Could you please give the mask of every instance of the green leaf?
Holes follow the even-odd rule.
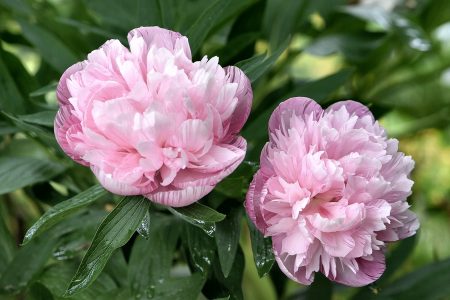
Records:
[[[237,36],[233,38],[226,43],[223,48],[219,49],[213,56],[219,57],[221,65],[226,65],[238,54],[244,49],[249,46],[253,44],[258,38],[260,34],[256,32],[247,32],[249,33],[244,33]]]
[[[31,24],[24,20],[19,20],[19,23],[22,29],[22,32],[25,37],[39,52],[44,60],[56,70],[62,73],[70,66],[78,60],[75,54],[64,43],[51,33],[36,24]]]
[[[417,241],[417,235],[413,236],[405,239],[398,242],[396,246],[387,257],[386,262],[387,269],[382,276],[377,282],[379,284],[384,282],[390,278],[399,269],[412,253],[415,248]]]
[[[266,275],[271,269],[275,261],[272,249],[272,243],[270,238],[265,238],[259,231],[252,222],[252,221],[247,218],[247,221],[250,233],[253,254],[254,260],[259,276],[262,277]]]
[[[38,282],[34,283],[30,286],[29,291],[30,300],[53,300],[54,298],[50,291],[42,284]]]
[[[176,208],[168,207],[168,210],[177,216],[190,223],[203,229],[208,235],[213,236],[216,228],[215,223],[223,220],[226,216],[205,205],[196,202],[188,206]]]
[[[175,24],[174,19],[175,19],[174,14],[174,9],[173,9],[176,4],[177,3],[173,0],[156,0],[157,5],[161,20],[161,25],[165,28],[173,28]]]
[[[63,172],[65,168],[63,165],[47,160],[38,159],[29,157],[0,157],[0,194],[5,194],[30,185],[41,182],[44,182]]]
[[[264,25],[266,33],[268,36],[271,47],[278,47],[284,41],[294,32],[295,26],[299,21],[303,21],[302,14],[308,4],[308,1],[302,0],[268,0],[265,12]]]
[[[248,59],[240,62],[235,65],[241,68],[250,80],[252,82],[254,82],[268,70],[277,60],[284,51],[285,51],[289,44],[289,39],[288,39],[283,43],[274,51],[269,55],[258,55]]]
[[[112,256],[109,260],[105,268],[103,273],[107,273],[119,286],[124,287],[128,287],[128,264],[121,249],[116,249]]]
[[[24,15],[31,15],[33,11],[31,7],[28,5],[26,1],[22,0],[0,0],[1,4],[4,5],[13,11]]]
[[[2,273],[7,265],[12,259],[16,250],[15,244],[7,227],[5,223],[5,219],[1,218],[1,213],[0,215],[0,274]]]
[[[30,97],[37,97],[42,96],[50,92],[56,91],[56,90],[58,83],[56,82],[54,82],[40,88],[39,89],[34,91],[29,94]]]
[[[376,299],[383,299],[402,300],[417,299],[436,300],[443,299],[449,295],[450,295],[450,285],[448,284],[450,281],[450,259],[441,261],[427,265],[412,272],[391,283],[388,287],[384,288],[379,295],[376,296]]]
[[[216,231],[215,238],[217,246],[219,259],[221,266],[222,271],[224,276],[227,277],[229,275],[235,259],[236,253],[239,243],[241,226],[242,212],[241,207],[232,209],[224,220],[216,224]]]
[[[54,122],[57,111],[42,111],[33,114],[23,115],[18,116],[18,118],[25,122],[32,124],[40,125],[49,127],[53,127]]]
[[[14,80],[3,59],[3,51],[0,46],[0,106],[0,110],[13,113],[22,113],[25,111],[24,106],[24,100]]]
[[[201,291],[204,282],[203,277],[200,273],[195,273],[188,277],[180,278],[174,278],[164,281],[156,286],[148,292],[150,297],[146,299],[159,300],[176,300],[197,299]]]
[[[0,136],[17,133],[17,132],[21,131],[16,127],[12,126],[6,122],[0,121]]]
[[[153,213],[151,217],[153,221],[152,226],[150,227],[148,239],[138,237],[133,246],[130,258],[128,277],[129,284],[134,295],[146,295],[149,286],[155,285],[159,282],[166,281],[169,277],[176,245],[180,234],[180,227],[175,218]]]
[[[26,244],[34,238],[38,236],[52,226],[83,208],[91,204],[106,195],[108,192],[99,185],[96,185],[63,202],[59,203],[45,212],[45,214],[29,229],[25,235],[24,239],[23,244]]]
[[[56,149],[60,149],[57,143],[53,132],[46,128],[28,123],[12,115],[2,111],[1,114],[18,128],[30,134],[30,136],[35,137],[41,140],[50,146]]]
[[[54,236],[42,236],[42,237],[35,239],[27,245],[20,248],[12,261],[8,265],[6,269],[8,272],[4,272],[0,278],[0,293],[6,293],[10,294],[17,293],[21,290],[26,287],[30,280],[42,269],[44,265],[51,256],[54,248],[55,248],[58,241]]]
[[[102,273],[96,281],[87,289],[73,297],[66,298],[62,298],[65,291],[65,288],[72,275],[76,269],[76,264],[69,262],[63,263],[55,263],[45,269],[38,279],[39,283],[43,285],[53,294],[56,299],[83,300],[97,300],[104,295],[113,292],[118,295],[119,293],[117,286],[112,278],[107,273]],[[130,298],[122,298],[126,300]],[[114,299],[113,297],[108,299]]]
[[[216,279],[229,291],[230,299],[237,300],[243,300],[242,285],[243,274],[245,263],[245,259],[241,247],[238,247],[236,254],[235,260],[232,267],[229,275],[225,278],[222,273],[221,268],[218,261],[215,261],[214,266],[214,270]]]
[[[109,215],[105,219],[99,227],[95,235],[91,245],[83,259],[65,294],[69,296],[79,292],[92,284],[102,271],[114,250],[126,244],[141,223],[150,204],[150,201],[142,196],[138,197],[125,197]]]
[[[215,257],[216,249],[216,245],[215,240],[204,232],[204,231],[197,227],[189,224],[185,224],[185,231],[186,233],[183,237],[187,240],[188,252],[190,256],[195,268],[199,271],[206,275],[210,268]]]
[[[186,34],[189,39],[189,41],[192,53],[195,54],[201,47],[204,41],[213,27],[213,26],[217,21],[218,16],[220,16],[229,5],[231,1],[214,0],[200,15],[197,19],[191,26],[188,30]]]
[[[150,226],[151,224],[150,213],[151,212],[147,211],[142,221],[140,226],[137,229],[137,231],[143,238],[148,239],[150,235]]]
[[[322,274],[319,272],[317,272],[314,277],[314,282],[308,288],[306,292],[306,295],[305,300],[314,300],[318,299],[323,300],[331,300],[332,298],[332,286],[333,288],[331,281]]]

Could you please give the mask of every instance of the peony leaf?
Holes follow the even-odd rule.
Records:
[[[51,127],[53,127],[54,122],[56,114],[56,111],[42,111],[33,114],[23,115],[18,116],[18,118],[27,123],[44,126]]]
[[[197,299],[200,293],[203,286],[204,281],[203,276],[199,273],[195,273],[188,277],[176,278],[172,278],[164,281],[154,286],[154,287],[150,293],[150,297],[147,299],[158,300],[176,300]]]
[[[244,255],[241,247],[238,247],[233,265],[229,274],[228,277],[225,278],[222,272],[219,262],[216,260],[214,263],[214,272],[216,278],[220,283],[229,292],[224,295],[217,295],[223,297],[229,294],[230,299],[243,300],[242,286],[243,270],[244,272],[245,260]]]
[[[219,258],[223,274],[226,278],[229,275],[234,262],[239,242],[241,228],[242,212],[242,208],[235,208],[227,215],[226,219],[220,222],[216,226],[216,231],[215,238],[217,246]]]
[[[59,238],[81,228],[88,227],[97,224],[103,214],[94,213],[90,212],[82,215],[77,215],[59,224],[45,233],[29,242],[28,244],[23,246],[19,249],[14,257],[7,266],[4,273],[0,277],[0,295],[2,292],[11,293],[17,293],[24,289],[37,274],[41,271],[60,241]]]
[[[19,292],[26,287],[29,282],[44,266],[44,265],[51,256],[54,248],[56,247],[58,240],[51,235],[49,236],[42,236],[34,240],[19,250],[11,262],[6,267],[7,272],[4,272],[0,278],[0,294],[3,292],[14,294]]]
[[[306,291],[305,300],[317,300],[315,299],[325,300],[332,299],[333,290],[333,286],[331,281],[322,274],[320,272],[316,272],[314,279],[314,282],[310,285]]]
[[[137,231],[144,239],[148,239],[150,236],[150,232],[151,226],[150,228],[151,221],[150,212],[147,210],[143,219],[140,225],[137,229]]]
[[[179,221],[173,217],[154,213],[151,213],[152,225],[149,229],[148,239],[138,237],[133,245],[129,262],[128,281],[132,294],[136,295],[144,295],[149,286],[155,285],[159,282],[168,280],[176,247],[180,234],[180,230]]]
[[[249,227],[252,246],[254,260],[259,276],[262,277],[266,275],[271,269],[275,261],[272,249],[272,243],[270,238],[265,238],[259,231],[252,222],[252,221],[247,218],[247,222]]]
[[[261,76],[270,69],[270,68],[277,60],[284,51],[285,51],[289,44],[289,39],[286,39],[280,46],[269,55],[261,54],[237,63],[236,66],[242,69],[247,76],[251,82],[254,82]]]
[[[12,259],[16,250],[15,243],[14,243],[10,233],[2,217],[0,220],[0,274],[2,273],[7,265]],[[0,207],[0,211],[1,213],[1,209]]]
[[[0,159],[0,194],[5,194],[35,183],[44,182],[59,174],[65,170],[64,166],[58,163],[47,160],[40,159],[29,157],[13,157],[11,156],[7,157],[5,156]]]
[[[215,0],[209,5],[191,26],[188,30],[186,34],[189,39],[189,43],[191,48],[192,53],[195,54],[200,48],[208,34],[213,27],[212,24],[214,24],[218,17],[225,9],[229,5],[229,1]]]
[[[108,192],[99,185],[94,185],[94,186],[71,198],[65,201],[59,203],[50,209],[29,229],[25,235],[24,239],[23,244],[26,244],[34,238],[38,236],[52,226],[83,208],[91,204],[107,194]]]
[[[91,245],[84,257],[66,292],[66,296],[72,295],[81,291],[93,283],[100,274],[114,251],[116,249],[126,244],[141,223],[150,204],[149,200],[141,196],[134,196],[132,197],[125,197],[109,215],[105,219],[99,227],[95,235]]]
[[[15,113],[23,113],[25,109],[24,108],[24,100],[20,92],[18,87],[6,65],[4,59],[6,59],[6,55],[3,59],[4,53],[0,47],[0,76],[1,80],[0,97],[0,109],[8,112]]]
[[[50,92],[54,92],[56,89],[58,84],[57,82],[53,82],[34,91],[29,94],[30,97],[36,97],[43,96]]]
[[[64,299],[62,297],[65,291],[65,287],[67,283],[71,278],[76,269],[76,263],[71,261],[63,263],[54,263],[46,268],[39,277],[39,282],[47,288],[53,295],[55,299]],[[68,298],[72,300],[76,299],[79,300],[91,300],[106,299],[110,300],[115,299],[131,299],[128,297],[120,298],[108,297],[104,297],[113,291],[115,296],[119,294],[115,280],[104,271],[95,282],[87,289],[74,297]],[[37,299],[48,300],[48,298],[39,298]]]
[[[215,223],[223,220],[226,216],[205,205],[204,205],[197,202],[188,206],[175,208],[169,207],[168,208],[173,214],[181,218],[190,223],[203,229],[208,235],[213,236],[215,232],[216,228]]]
[[[77,61],[77,57],[70,48],[65,45],[61,40],[48,31],[36,25],[24,20],[18,20],[24,36],[39,52],[44,60],[56,70],[63,73],[67,68]]]
[[[206,275],[210,268],[215,257],[216,249],[216,245],[214,239],[208,235],[202,230],[195,226],[189,224],[185,224],[185,233],[184,237],[187,241],[187,245],[189,250],[188,252],[191,258],[195,268]]]
[[[441,299],[445,299],[450,293],[450,285],[448,284],[450,281],[450,259],[445,259],[447,260],[440,261],[427,265],[412,272],[391,283],[380,292],[376,297],[376,299],[393,299],[397,300],[418,299],[436,300]]]

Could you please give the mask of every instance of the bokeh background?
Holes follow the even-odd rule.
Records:
[[[400,149],[416,160],[414,193],[409,200],[422,223],[418,235],[389,248],[388,270],[380,281],[369,287],[353,289],[331,284],[321,279],[310,289],[286,280],[275,265],[269,276],[260,279],[255,268],[247,225],[243,220],[240,241],[245,260],[242,283],[244,300],[292,299],[450,299],[450,5],[449,0],[370,0],[356,1],[334,0],[221,0],[0,0],[0,275],[1,299],[59,299],[105,212],[112,209],[108,198],[89,210],[96,216],[71,231],[51,236],[26,253],[18,248],[27,229],[50,207],[91,186],[95,181],[90,172],[66,159],[55,143],[52,132],[53,121],[56,111],[55,87],[63,71],[109,39],[119,39],[126,45],[126,33],[133,28],[146,25],[156,25],[181,32],[189,37],[197,58],[219,56],[221,65],[237,65],[243,68],[252,80],[254,91],[253,111],[243,133],[250,145],[244,166],[216,189],[205,201],[223,211],[223,207],[216,203],[226,200],[240,208],[251,176],[251,165],[259,161],[260,149],[267,139],[266,124],[271,112],[278,103],[292,96],[305,96],[313,98],[324,106],[339,100],[352,99],[367,104],[391,136],[400,139]],[[131,297],[116,291],[101,279],[90,291],[72,299],[101,299],[102,295],[124,299]],[[21,263],[10,264],[18,254],[34,258]],[[122,250],[125,263],[131,246],[127,244]],[[232,299],[241,297],[237,293],[230,293]],[[208,290],[200,298],[207,299]]]

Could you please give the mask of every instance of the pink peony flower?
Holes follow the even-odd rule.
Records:
[[[117,40],[107,41],[103,46],[89,54],[87,60],[73,65],[62,75],[57,90],[60,108],[55,121],[55,133],[58,143],[69,156],[79,163],[90,167],[102,185],[111,192],[122,195],[144,195],[155,202],[171,206],[183,206],[193,203],[211,191],[217,183],[234,170],[243,160],[246,150],[246,141],[238,135],[248,116],[251,108],[252,92],[250,82],[241,70],[235,67],[221,68],[216,57],[193,62],[187,38],[177,33],[157,27],[142,27],[133,30],[128,34],[129,50]]]
[[[292,98],[279,105],[270,118],[269,125],[270,139],[261,153],[261,167],[255,175],[247,195],[246,208],[250,217],[260,231],[272,239],[274,253],[280,269],[291,279],[304,284],[310,284],[314,278],[314,273],[319,271],[332,280],[350,286],[361,286],[369,284],[379,278],[385,270],[383,251],[387,243],[414,235],[419,226],[416,216],[409,208],[406,198],[410,195],[413,182],[408,177],[415,164],[411,158],[398,151],[398,140],[388,139],[385,132],[365,106],[353,101],[338,102],[324,110],[313,100],[306,98]]]

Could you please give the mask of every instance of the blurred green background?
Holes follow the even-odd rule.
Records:
[[[138,26],[156,25],[184,33],[189,37],[195,58],[219,56],[222,66],[238,64],[252,80],[254,92],[253,111],[243,132],[249,143],[247,162],[258,162],[262,145],[267,141],[266,125],[269,114],[279,102],[293,96],[309,96],[325,106],[339,100],[352,99],[367,104],[391,136],[400,139],[400,149],[416,160],[414,193],[409,200],[422,223],[418,235],[390,248],[388,272],[375,286],[353,289],[321,283],[309,290],[284,278],[275,266],[270,275],[260,279],[254,265],[247,226],[242,224],[241,245],[245,256],[243,299],[450,299],[450,2],[448,0],[0,0],[0,286],[4,289],[0,299],[58,299],[68,280],[52,281],[50,269],[74,268],[73,261],[79,260],[105,210],[111,209],[107,201],[91,209],[98,221],[83,227],[83,231],[57,236],[58,245],[49,246],[48,255],[18,269],[31,274],[16,278],[19,283],[12,288],[1,284],[4,277],[10,277],[10,266],[26,231],[49,207],[91,186],[95,181],[89,170],[74,164],[63,155],[53,139],[53,120],[56,110],[55,88],[62,71],[113,37],[126,44],[126,32]],[[205,203],[230,199],[240,208],[252,173],[244,166],[218,187]],[[73,299],[100,299],[101,289]],[[8,296],[9,292],[19,292],[18,296]]]

